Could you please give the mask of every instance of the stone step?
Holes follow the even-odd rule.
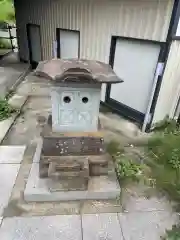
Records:
[[[56,171],[59,172],[59,176],[64,175],[68,176],[68,172],[73,172],[76,176],[79,175],[74,172],[79,171],[81,171],[83,167],[85,161],[88,161],[89,165],[89,172],[90,176],[94,176],[107,175],[109,171],[113,168],[113,164],[111,156],[108,154],[102,154],[104,155],[100,155],[80,156],[55,156],[49,157],[41,156],[41,160],[40,163],[44,163],[44,164],[43,168],[50,165],[47,164],[52,163],[56,163],[55,167],[54,172]]]
[[[79,177],[83,177],[84,173],[81,171],[75,171],[77,172],[73,171],[64,172],[62,171],[56,171],[52,173],[49,175],[48,173],[48,177],[61,180],[62,179],[64,180],[70,178],[74,178],[74,179]]]
[[[90,164],[98,164],[102,166],[105,165],[110,161],[112,161],[112,159],[110,155],[109,154],[95,155],[89,155],[81,156],[83,155],[66,156],[44,156],[42,153],[41,156],[41,160],[44,164],[47,163],[47,164],[51,162],[56,162],[60,166],[64,164],[68,161],[69,163],[72,162],[72,164],[86,160],[88,160]]]
[[[111,174],[104,176],[89,176],[88,181],[88,185],[86,190],[81,190],[71,191],[73,190],[65,191],[54,191],[50,186],[53,181],[51,178],[39,178],[40,166],[41,165],[40,160],[41,153],[40,149],[41,145],[41,141],[36,150],[33,161],[30,173],[27,182],[24,193],[24,197],[25,201],[30,202],[46,202],[57,201],[90,200],[103,200],[116,199],[120,194],[120,187],[114,169],[111,165],[114,162],[110,161],[108,168],[110,166]]]
[[[50,186],[52,183],[52,179],[48,178],[42,179],[39,178],[39,163],[33,163],[28,180],[26,186],[24,194],[24,198],[26,202],[42,202],[61,201],[65,201],[88,200],[100,200],[117,199],[120,195],[120,187],[116,177],[116,173],[106,176],[102,176],[90,177],[88,183],[87,190],[65,191],[56,191],[50,190]]]
[[[49,164],[48,175],[50,177],[53,179],[57,179],[55,180],[61,179],[76,178],[80,177],[81,178],[88,178],[89,176],[89,164],[87,160],[83,160],[85,161],[79,161],[80,165],[81,165],[81,169],[80,170],[76,170],[66,171],[66,166],[64,169],[58,170],[57,168],[58,164],[56,162],[52,162]],[[68,161],[66,162],[67,166],[69,165]]]

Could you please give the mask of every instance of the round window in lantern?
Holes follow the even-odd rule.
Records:
[[[88,102],[88,98],[87,97],[83,97],[82,100],[83,103],[87,103]]]
[[[70,103],[71,102],[71,98],[69,96],[65,96],[63,99],[64,102],[66,103]]]

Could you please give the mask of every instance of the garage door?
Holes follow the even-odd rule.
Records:
[[[116,84],[112,85],[109,94],[109,103],[119,109],[126,116],[142,122],[147,111],[149,101],[152,91],[155,73],[160,52],[160,44],[142,41],[122,39],[116,39],[116,44],[114,50],[114,63],[113,68],[116,73],[120,78],[124,80],[124,83]]]
[[[57,56],[63,59],[70,58],[78,58],[79,56],[80,37],[80,32],[75,30],[59,29],[57,29]]]

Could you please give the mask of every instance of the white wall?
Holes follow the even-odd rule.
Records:
[[[44,59],[49,59],[53,57],[53,43],[56,39],[56,27],[69,29],[80,30],[80,57],[99,60],[108,63],[109,59],[111,36],[114,35],[161,41],[166,41],[174,0],[88,0],[15,0],[16,9],[17,31],[20,49],[19,50],[21,58],[25,60],[29,60],[26,30],[26,23],[40,24],[41,28],[42,54]],[[172,47],[168,65],[163,80],[164,82],[160,93],[154,118],[155,121],[162,118],[172,108],[172,104],[174,92],[178,80],[177,76],[179,73],[179,64],[176,57],[176,51],[180,52],[178,43],[174,43]],[[166,96],[170,96],[170,101],[167,101]],[[102,91],[102,99],[104,99],[104,91]],[[105,89],[105,85],[102,87]]]
[[[43,58],[48,59],[52,57],[53,53],[53,41],[56,40],[56,27],[80,30],[80,57],[92,59],[96,59],[101,61],[108,62],[109,56],[111,36],[115,35],[146,39],[161,41],[165,41],[167,34],[174,0],[92,0],[15,0],[17,13],[16,11],[18,32],[18,36],[20,47],[20,54],[23,59],[28,60],[28,49],[26,35],[26,23],[33,23],[41,25],[42,45]]]
[[[157,103],[153,120],[153,123],[157,122],[161,120],[167,116],[165,115],[170,115],[168,116],[173,118],[176,107],[180,93],[180,41],[173,41],[171,47],[166,67],[162,81],[162,83]]]

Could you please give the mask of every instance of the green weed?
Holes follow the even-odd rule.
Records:
[[[0,121],[4,120],[8,118],[14,113],[18,111],[19,110],[15,108],[10,105],[7,100],[2,100],[1,98],[0,103]]]
[[[180,240],[180,226],[174,225],[171,230],[167,230],[166,232],[166,236],[161,239],[166,240]]]

